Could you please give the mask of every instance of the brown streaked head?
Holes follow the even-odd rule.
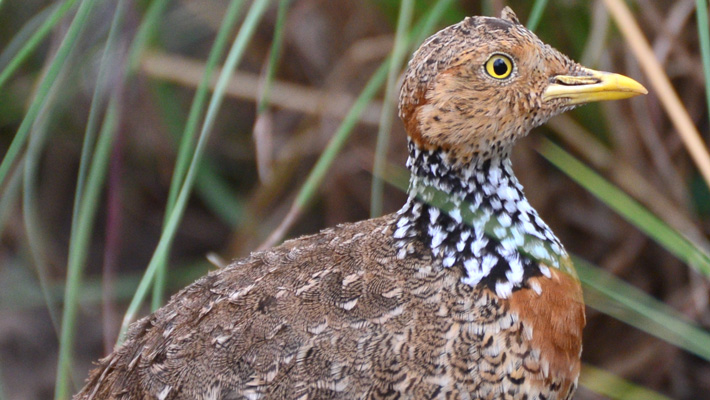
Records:
[[[588,102],[626,98],[647,93],[645,88],[634,80],[621,75],[591,70],[578,64],[540,40],[520,23],[511,9],[506,6],[500,18],[482,17],[470,17],[431,36],[415,53],[406,72],[400,94],[400,114],[410,138],[422,149],[443,149],[458,162],[469,162],[475,158],[488,158],[496,154],[506,154],[514,141],[553,116]]]

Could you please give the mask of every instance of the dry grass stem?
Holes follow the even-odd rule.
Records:
[[[603,0],[609,11],[633,52],[641,68],[648,78],[653,90],[663,106],[681,138],[687,150],[709,187],[710,185],[710,156],[700,135],[683,104],[671,84],[668,77],[654,55],[653,51],[627,6],[622,0]]]
[[[271,89],[271,96],[270,101],[273,106],[318,116],[323,116],[343,118],[354,102],[354,97],[343,92],[326,92],[309,87],[275,80]],[[141,63],[141,71],[151,77],[171,81],[189,87],[197,87],[204,73],[204,63],[184,57],[163,53],[152,53],[145,55]],[[241,71],[236,71],[226,89],[227,96],[256,102],[259,97],[259,87],[260,75]],[[359,122],[371,125],[379,125],[381,102],[374,101],[363,111]],[[213,80],[209,83],[212,89],[222,69],[216,67]]]
[[[295,202],[294,202],[286,215],[278,226],[271,233],[263,243],[259,245],[256,251],[264,250],[272,247],[279,243],[285,236],[287,232],[298,219],[302,212],[302,208]]]

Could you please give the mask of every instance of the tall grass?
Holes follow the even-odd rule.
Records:
[[[203,125],[188,168],[176,199],[174,208],[170,212],[162,234],[151,260],[124,317],[119,336],[119,343],[121,342],[130,322],[134,320],[136,314],[159,267],[163,266],[178,225],[186,207],[205,147],[224,97],[225,87],[231,74],[241,59],[247,44],[269,3],[267,0],[256,0],[251,6],[226,58],[223,69],[218,80],[211,100],[208,106]],[[238,12],[240,1],[234,1],[230,10],[233,15]],[[226,20],[230,20],[229,14]]]
[[[32,288],[25,293],[39,293],[49,311],[62,307],[61,319],[52,313],[58,321],[58,354],[55,399],[67,399],[81,382],[87,371],[76,371],[75,348],[81,305],[98,301],[96,280],[82,277],[101,239],[94,228],[107,200],[103,193],[116,139],[139,113],[126,109],[130,93],[152,77],[144,75],[142,62],[154,51],[170,52],[169,39],[160,26],[176,5],[164,0],[147,1],[145,10],[122,0],[108,7],[105,2],[66,0],[39,11],[0,53],[0,90],[10,92],[31,75],[32,91],[22,115],[17,120],[0,166],[0,233],[12,238],[16,211],[22,209],[23,249],[6,257],[28,269],[36,267],[40,289]],[[278,243],[301,223],[310,224],[313,208],[328,190],[325,184],[342,163],[374,171],[372,187],[361,190],[369,200],[371,215],[384,213],[388,182],[405,191],[407,172],[390,165],[387,156],[392,137],[397,79],[408,56],[433,30],[461,17],[461,5],[450,0],[373,2],[369,5],[391,23],[392,44],[370,73],[327,141],[290,139],[295,143],[315,143],[312,154],[285,155],[268,146],[259,150],[278,157],[284,168],[273,167],[279,162],[265,158],[269,175],[262,168],[256,175],[264,180],[247,188],[229,189],[250,173],[245,171],[229,174],[209,144],[217,129],[227,129],[220,121],[234,71],[247,62],[252,66],[258,58],[263,64],[259,93],[251,99],[257,114],[255,130],[267,128],[257,122],[276,119],[281,72],[308,76],[308,65],[299,72],[290,50],[289,26],[305,22],[296,19],[302,5],[294,1],[232,0],[214,26],[215,40],[206,41],[203,72],[192,93],[179,85],[158,89],[160,103],[155,106],[179,134],[164,202],[165,213],[156,245],[150,245],[151,257],[140,276],[122,272],[114,283],[120,290],[119,299],[128,303],[119,336],[140,313],[149,294],[153,310],[164,302],[167,283],[180,277],[184,270],[168,269],[173,244],[188,209],[194,187],[205,207],[238,233],[232,240],[236,243],[257,232],[266,237],[265,247]],[[89,43],[101,52],[96,75],[82,79],[91,86],[87,112],[74,112],[72,118],[86,121],[77,162],[73,208],[64,211],[71,216],[61,294],[50,267],[57,260],[46,240],[54,237],[39,202],[43,192],[43,157],[58,139],[52,129],[69,113],[61,98],[73,93],[68,84]],[[710,252],[694,233],[685,232],[666,217],[649,211],[648,200],[624,193],[610,170],[596,171],[556,144],[543,140],[537,147],[542,156],[601,203],[686,266],[686,274],[696,277],[705,288],[710,270]],[[581,258],[577,262],[589,306],[705,361],[710,360],[710,336],[697,315],[707,315],[707,306],[694,314],[658,300]],[[669,116],[655,116],[682,133],[690,155],[674,153],[673,160],[684,159],[702,176],[709,161],[694,118],[703,111],[685,109],[682,88],[673,88],[661,64],[649,59],[647,39],[632,29],[639,19],[624,10],[623,2],[607,0],[611,17],[619,23],[625,47],[633,48],[656,91]],[[614,373],[585,364],[580,383],[588,389],[613,398],[665,398],[656,391],[636,385]],[[517,3],[515,9],[531,29],[539,28],[542,39],[551,40],[550,29],[556,22],[556,4],[540,0]],[[696,1],[696,25],[703,79],[710,82],[710,42],[706,1]],[[245,229],[251,214],[259,215],[260,203],[277,204],[277,225],[263,219],[264,231]],[[373,105],[377,112],[377,138],[367,143],[375,153],[363,152],[358,135]],[[599,132],[599,120],[617,121],[602,109],[591,107],[586,112],[572,115],[592,132]],[[589,33],[577,28],[562,45],[580,53]],[[700,232],[707,231],[707,216],[694,217],[694,210],[682,204],[676,204]],[[623,156],[624,151],[608,141],[597,149],[606,160]],[[86,35],[93,31],[107,13],[112,25],[99,41]],[[560,12],[585,21],[588,8],[570,8]],[[272,11],[275,16],[273,32],[259,30]],[[125,16],[138,17],[138,28],[133,35]],[[44,67],[33,75],[26,73],[39,57]],[[264,35],[271,35],[263,56],[259,51]],[[483,1],[482,8],[493,11],[499,2]],[[0,360],[0,375],[14,368]],[[9,386],[0,376],[0,399]],[[710,106],[710,85],[706,85],[703,95]],[[0,1],[0,22],[7,5]],[[11,303],[8,309],[22,310],[20,305]],[[305,122],[293,129],[299,132],[309,123]],[[384,102],[374,100],[383,92]],[[579,189],[570,183],[570,191]],[[4,108],[0,102],[0,119]]]
[[[225,19],[221,25],[206,64],[204,74],[193,99],[185,126],[181,136],[177,159],[171,181],[163,224],[167,226],[177,201],[178,195],[183,184],[192,159],[194,159],[194,144],[199,122],[203,116],[204,108],[208,93],[208,82],[212,77],[218,61],[222,59],[229,35],[236,25],[239,12],[243,5],[241,1],[232,1],[225,15]],[[168,251],[158,255],[156,276],[153,288],[151,309],[155,310],[161,305],[164,295],[167,271]]]

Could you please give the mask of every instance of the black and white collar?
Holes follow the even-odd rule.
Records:
[[[551,276],[549,267],[560,268],[560,259],[567,257],[564,247],[526,199],[522,186],[514,175],[507,150],[487,159],[464,164],[452,162],[443,150],[422,150],[410,139],[409,146],[410,154],[407,165],[411,172],[408,201],[398,213],[394,235],[400,259],[415,250],[410,244],[415,241],[423,242],[431,251],[432,259],[438,259],[445,268],[457,267],[463,269],[464,275],[462,282],[470,286],[485,285],[505,299],[518,289],[529,287],[540,294],[541,288],[533,281],[527,281],[532,276]]]

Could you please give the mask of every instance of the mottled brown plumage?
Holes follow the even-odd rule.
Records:
[[[126,342],[101,361],[76,399],[371,399],[387,398],[496,399],[571,399],[579,375],[584,308],[579,284],[565,250],[526,200],[507,159],[513,142],[549,117],[584,102],[627,97],[644,92],[641,86],[627,78],[585,69],[543,43],[521,25],[508,8],[500,19],[473,16],[434,35],[416,52],[406,74],[400,97],[400,114],[410,137],[409,167],[412,171],[408,203],[397,213],[353,224],[344,224],[253,255],[207,275],[174,296],[165,307],[131,325]],[[449,195],[437,204],[439,191]]]

